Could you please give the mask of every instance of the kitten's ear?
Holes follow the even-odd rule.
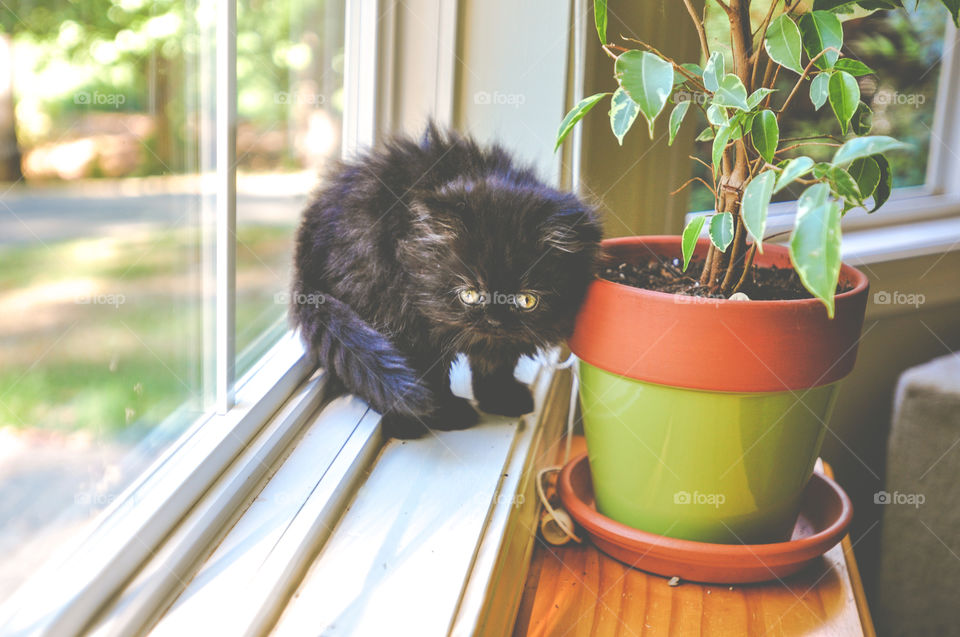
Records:
[[[540,242],[544,247],[556,249],[568,253],[577,253],[587,250],[593,251],[597,249],[602,236],[600,223],[594,210],[572,195],[567,195],[559,204],[556,210],[540,227],[541,236]]]
[[[462,230],[462,223],[453,211],[457,208],[458,200],[446,193],[434,193],[419,194],[411,200],[410,209],[415,226],[414,231],[422,241],[433,244],[442,244],[453,240]]]

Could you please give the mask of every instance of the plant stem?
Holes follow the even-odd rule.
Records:
[[[691,1],[692,0],[684,0],[684,3],[689,14],[696,28],[700,42],[701,49],[704,59],[708,59],[710,55],[709,47],[706,36],[704,24],[696,13]]]
[[[746,234],[740,214],[740,204],[744,187],[750,177],[750,160],[746,144],[741,137],[734,145],[734,161],[724,161],[720,181],[720,205],[716,212],[728,212],[733,215],[735,230],[733,243],[726,252],[718,252],[712,262],[708,279],[709,291],[713,293],[720,292],[728,296],[731,282],[737,280],[740,275],[736,256],[744,254],[746,247]],[[749,17],[749,0],[730,0],[727,7],[717,0],[727,12],[731,33],[731,46],[734,62],[734,71],[750,93],[752,89],[753,66],[751,60],[753,49],[753,41]]]
[[[745,261],[742,275],[733,289],[733,293],[739,291],[745,281],[752,266],[757,248],[757,244],[755,243],[751,245]]]
[[[704,265],[703,270],[699,279],[700,285],[703,287],[708,287],[710,280],[710,274],[714,258],[717,251],[714,245],[710,242]]]
[[[820,142],[808,141],[806,142],[798,143],[794,144],[781,148],[776,151],[776,154],[780,154],[787,151],[792,150],[806,146],[812,145],[838,147],[842,145],[838,143],[828,142]]]
[[[721,289],[726,297],[732,293],[731,285],[735,279],[741,278],[736,274],[737,264],[746,248],[746,238],[745,225],[741,219],[738,219],[729,260],[730,265],[727,269],[721,285]]]
[[[833,51],[839,53],[838,49],[834,47],[827,47],[811,59],[801,74],[796,83],[777,114],[778,123],[783,113],[787,110],[787,109],[797,91],[810,70],[818,59],[829,51]]]

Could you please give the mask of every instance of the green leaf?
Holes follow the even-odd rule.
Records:
[[[826,183],[820,183],[807,188],[798,200],[796,220],[789,247],[790,258],[805,288],[826,306],[828,317],[834,318],[834,300],[841,264],[840,252],[841,240],[840,224],[841,210],[839,203],[829,198],[830,189]]]
[[[768,170],[760,173],[749,182],[744,191],[741,204],[742,218],[748,232],[753,237],[758,249],[762,254],[762,240],[765,233],[769,205],[773,192],[773,188],[778,175],[772,170]]]
[[[729,125],[725,125],[720,127],[717,131],[713,141],[712,152],[712,166],[716,174],[722,164],[722,155],[729,140],[731,133],[731,129]]]
[[[808,173],[814,166],[814,162],[810,157],[803,156],[788,160],[784,165],[783,170],[777,179],[773,192],[775,194],[798,178]]]
[[[833,186],[833,190],[844,199],[854,204],[861,204],[864,199],[855,180],[847,171],[842,168],[833,165],[826,173],[827,178]]]
[[[876,73],[872,69],[862,62],[851,58],[842,58],[837,60],[834,66],[835,69],[849,73],[854,76],[862,76]]]
[[[741,138],[745,134],[750,132],[752,124],[757,114],[756,112],[742,111],[735,111],[735,115],[730,119],[729,126],[731,130],[730,141],[735,141]]]
[[[684,63],[679,66],[695,77],[702,77],[703,70],[699,65],[691,63]],[[688,77],[678,69],[674,68],[674,84],[679,85],[688,81]]]
[[[839,71],[831,75],[828,87],[831,106],[841,126],[842,133],[846,134],[849,123],[858,107],[860,96],[859,85],[853,76],[843,71]]]
[[[728,119],[724,107],[712,103],[707,109],[706,113],[707,121],[711,124],[717,126],[722,126],[728,124]]]
[[[752,93],[747,99],[747,104],[750,109],[753,109],[760,105],[761,101],[768,95],[777,89],[759,88]]]
[[[686,271],[695,248],[703,226],[707,216],[700,215],[692,219],[686,226],[682,234],[683,271]]]
[[[839,57],[839,51],[843,43],[843,31],[841,22],[835,14],[825,11],[815,11],[801,15],[799,25],[804,49],[811,60],[824,50],[832,48],[837,50],[829,51],[816,61],[815,65],[819,68],[824,69],[832,68]]]
[[[799,74],[804,70],[801,61],[801,49],[802,45],[800,31],[795,22],[784,14],[772,21],[767,30],[764,45],[770,59],[784,67],[794,71]]]
[[[753,119],[752,126],[752,138],[753,144],[757,151],[768,163],[772,163],[779,141],[779,129],[776,115],[770,110],[763,110]]]
[[[712,102],[715,105],[730,107],[745,111],[750,110],[747,101],[747,91],[739,77],[733,74],[726,74],[721,80],[719,85],[714,94]]]
[[[601,43],[606,45],[607,18],[607,0],[594,0],[594,14],[596,30]]]
[[[871,108],[861,101],[858,106],[851,121],[851,129],[854,134],[859,135],[866,135],[870,132],[872,125],[873,112]]]
[[[825,177],[832,166],[832,164],[825,162],[817,162],[813,168],[813,174],[816,179],[821,179]]]
[[[892,175],[888,161],[882,154],[877,154],[872,157],[877,161],[880,172],[880,180],[873,194],[874,200],[874,207],[867,212],[873,213],[878,209],[889,199],[892,188]]]
[[[941,0],[943,4],[947,9],[956,27],[960,28],[960,0]]]
[[[855,5],[868,10],[903,8],[902,0],[814,0],[813,7],[816,10],[830,10],[840,12],[852,12],[857,8]]]
[[[734,236],[733,215],[729,212],[724,212],[719,214],[715,214],[710,220],[709,233],[710,238],[714,245],[721,251],[724,252],[733,240]]]
[[[832,160],[832,164],[842,166],[851,162],[858,158],[887,152],[891,150],[908,148],[909,146],[889,136],[867,136],[849,140],[838,149]]]
[[[715,137],[715,132],[712,127],[708,127],[701,131],[695,139],[695,141],[702,142],[713,140]]]
[[[713,51],[710,56],[703,70],[703,80],[705,88],[711,92],[715,92],[718,88],[721,80],[725,74],[723,54],[718,51]]]
[[[624,137],[633,124],[639,112],[639,107],[626,92],[622,88],[618,88],[614,93],[611,100],[611,108],[609,112],[610,121],[612,130],[620,145],[622,146]]]
[[[557,135],[555,147],[555,151],[558,149],[573,128],[602,98],[611,93],[598,93],[583,99],[565,116],[560,125]]]
[[[870,11],[877,10],[887,10],[901,8],[905,8],[903,4],[902,0],[860,0],[856,3],[862,8]]]
[[[690,103],[689,101],[684,101],[676,104],[671,113],[669,120],[669,137],[668,146],[672,145],[675,139],[684,118],[688,110]]]
[[[858,159],[851,163],[847,171],[856,182],[859,191],[863,199],[870,197],[874,192],[879,184],[880,180],[880,170],[879,165],[874,157],[864,157]]]
[[[673,70],[672,65],[653,53],[633,50],[620,55],[615,64],[615,75],[620,85],[637,104],[648,123],[651,139],[653,136],[654,122],[666,103],[673,86]]]
[[[810,99],[814,106],[815,110],[819,110],[827,100],[829,94],[828,90],[830,75],[829,73],[818,73],[811,82],[810,89]]]

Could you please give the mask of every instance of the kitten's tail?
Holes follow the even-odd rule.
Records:
[[[382,414],[390,412],[408,416],[421,417],[428,415],[433,409],[431,393],[418,379],[404,357],[386,338],[367,323],[346,304],[327,294],[303,292],[295,288],[291,306],[291,318],[295,325],[299,326],[303,340],[318,353],[320,364],[333,372],[348,390],[366,400],[371,407]]]

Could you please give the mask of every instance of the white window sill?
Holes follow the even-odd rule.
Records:
[[[295,635],[472,634],[481,622],[509,627],[516,609],[488,605],[494,573],[499,587],[508,585],[516,591],[513,602],[518,604],[528,560],[503,565],[504,547],[517,542],[528,559],[535,533],[537,508],[531,478],[545,444],[556,439],[562,419],[553,418],[550,438],[539,421],[552,383],[552,374],[528,360],[519,370],[519,378],[532,383],[538,410],[522,419],[485,416],[480,424],[466,431],[440,432],[415,441],[382,441],[378,416],[354,397],[337,397],[310,419],[286,457],[271,469],[271,475],[209,556],[193,567],[192,579],[180,577],[175,598],[153,627],[152,635],[214,634],[260,634]],[[453,372],[455,394],[469,396],[469,376],[461,366]],[[110,616],[94,634],[119,634],[119,624],[110,629]],[[142,582],[134,580],[126,591],[134,598]]]

